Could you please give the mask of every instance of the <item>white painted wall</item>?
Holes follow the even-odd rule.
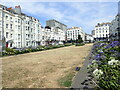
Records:
[[[78,38],[78,35],[81,35],[83,41],[85,41],[85,34],[81,27],[70,27],[72,28],[68,28],[67,31],[67,40],[72,40],[70,39],[75,40],[79,39]]]

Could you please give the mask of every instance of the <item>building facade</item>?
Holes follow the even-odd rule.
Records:
[[[7,6],[0,5],[0,27],[1,47],[3,46],[13,48],[17,48],[34,47],[38,47],[36,46],[40,45],[41,37],[41,25],[38,19],[36,19],[33,17],[27,15],[21,12],[21,10],[20,6],[15,6],[15,8],[14,9],[10,7],[10,8],[5,7]]]
[[[47,45],[52,44],[50,45],[60,44],[64,42],[65,40],[65,31],[60,29],[61,28],[51,27],[46,26],[43,30],[42,33],[42,40],[41,45]]]
[[[114,18],[116,19],[112,20],[110,27],[110,40],[119,40],[120,42],[120,15],[119,14]]]
[[[67,27],[66,25],[54,19],[46,21],[46,26],[57,28],[62,29],[60,30],[66,31]]]
[[[114,20],[112,20],[110,27],[110,40],[116,40],[120,41],[120,0],[118,3],[118,14],[116,15]]]
[[[81,35],[83,41],[85,41],[85,33],[82,29],[81,27],[70,27],[72,28],[68,28],[67,31],[67,40],[77,40],[78,39],[78,35]]]
[[[59,44],[63,44],[63,43],[65,40],[65,35],[67,26],[64,24],[54,19],[46,21],[46,26],[42,31],[42,40],[41,45],[47,45],[51,44],[52,45]]]
[[[85,42],[89,42],[90,43],[94,41],[94,40],[93,36],[89,34],[85,34]]]
[[[94,36],[93,34],[94,37],[94,40],[97,41],[104,41],[109,40],[110,24],[112,23],[106,22],[108,23],[100,23],[102,24],[99,23],[96,25],[93,32],[94,32]]]

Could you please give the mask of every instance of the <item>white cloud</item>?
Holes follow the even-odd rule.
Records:
[[[117,3],[112,5],[112,3],[82,3],[64,3],[47,3],[25,2],[8,2],[4,2],[1,4],[3,4],[10,7],[10,6],[14,7],[12,6],[20,5],[22,9],[23,12],[34,16],[35,17],[39,18],[43,17],[47,20],[50,19],[54,19],[52,18],[59,20],[59,21],[64,23],[65,24],[69,26],[67,27],[75,26],[79,26],[83,27],[84,31],[88,33],[90,33],[92,29],[93,30],[95,25],[99,22],[106,22],[111,21],[114,17],[115,13],[116,15],[116,10],[114,10],[118,7],[114,6],[118,4]],[[112,12],[109,11],[112,10]]]
[[[30,1],[26,0],[2,0],[2,2],[118,2],[120,0],[28,0]]]
[[[26,2],[27,3],[22,2],[18,2],[10,3],[12,2],[8,3],[9,2],[5,3],[6,2],[2,3],[8,6],[11,6],[9,5],[13,6],[20,5],[22,9],[23,12],[31,14],[38,16],[39,16],[43,15],[48,16],[52,18],[57,18],[55,19],[62,20],[60,19],[64,18],[64,14],[60,12],[57,8],[47,7],[47,5],[45,6],[44,4],[40,3]]]

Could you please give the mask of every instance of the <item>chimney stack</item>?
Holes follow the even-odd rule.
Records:
[[[14,7],[16,8],[14,9],[15,13],[20,14],[21,14],[21,9],[20,5]]]

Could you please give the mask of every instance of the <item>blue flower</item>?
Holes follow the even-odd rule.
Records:
[[[99,46],[102,47],[106,45],[106,43],[103,43]]]
[[[100,54],[96,54],[98,55],[94,56],[95,61],[96,60],[100,60],[101,59],[101,55]]]
[[[113,50],[110,50],[111,53],[115,53],[117,51]]]

